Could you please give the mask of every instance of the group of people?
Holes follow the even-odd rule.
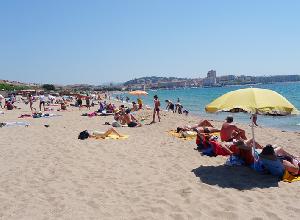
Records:
[[[199,149],[204,155],[215,156],[220,155],[227,156],[227,155],[234,159],[229,161],[233,162],[238,161],[238,164],[243,164],[252,167],[258,171],[267,171],[276,176],[282,177],[285,171],[287,171],[293,175],[300,175],[300,158],[293,155],[287,152],[281,147],[275,147],[269,144],[264,147],[258,143],[253,141],[253,139],[248,139],[244,130],[240,128],[235,124],[233,122],[233,116],[228,116],[220,129],[215,128],[209,121],[205,120],[201,121],[197,124],[192,126],[183,126],[177,128],[177,132],[184,134],[191,131],[195,132],[197,136],[196,141],[198,151]],[[220,140],[212,133],[220,132]],[[253,152],[253,146],[255,146],[255,150]]]
[[[166,104],[167,102],[166,110],[171,111],[174,113],[183,114],[184,114],[188,115],[189,111],[188,110],[183,108],[183,106],[180,102],[180,100],[181,99],[177,98],[177,103],[174,104],[171,100],[165,100]]]
[[[4,96],[0,94],[0,105],[1,109],[13,110],[13,109],[17,107],[13,104],[16,102],[16,96],[13,94],[11,94],[8,98],[4,98]],[[4,100],[4,106],[2,103]]]
[[[79,96],[76,97],[76,101],[75,106],[78,107],[79,107],[79,109],[83,107],[84,106],[83,104],[83,100],[85,100],[85,106],[88,110],[89,108],[90,110],[91,106],[94,106],[93,99],[91,101],[91,97],[88,95],[84,97],[84,96],[79,95]]]
[[[124,105],[120,105],[117,111],[115,112],[114,116],[114,120],[115,120],[112,124],[112,126],[116,127],[120,127],[126,125],[129,127],[141,127],[142,125],[131,112],[131,110],[130,108],[126,108]]]

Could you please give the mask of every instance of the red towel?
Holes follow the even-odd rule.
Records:
[[[215,155],[219,155],[226,156],[231,155],[225,150],[224,149],[219,142],[214,141],[210,141],[211,146],[213,147],[213,152],[214,150]]]

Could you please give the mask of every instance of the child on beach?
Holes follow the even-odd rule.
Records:
[[[140,98],[138,98],[137,101],[139,108],[140,109],[142,109],[143,105],[142,99]]]
[[[152,120],[151,124],[154,123],[155,123],[155,116],[157,113],[157,116],[160,123],[160,112],[159,114],[160,110],[160,102],[157,95],[155,95],[154,98],[154,105],[153,118],[153,122]]]

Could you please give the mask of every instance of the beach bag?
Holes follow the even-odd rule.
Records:
[[[113,121],[112,123],[112,127],[121,127],[121,124],[117,121]]]
[[[89,134],[87,130],[85,130],[81,132],[80,133],[78,137],[78,139],[83,140],[88,138],[89,136]]]
[[[230,166],[240,166],[245,164],[245,162],[237,156],[233,155],[230,155],[230,156],[225,163],[225,165]]]
[[[201,150],[202,154],[203,155],[207,156],[212,157],[216,156],[214,152],[212,147],[211,146],[207,148]]]

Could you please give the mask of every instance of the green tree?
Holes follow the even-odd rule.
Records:
[[[44,90],[49,90],[47,91],[54,90],[55,90],[55,86],[52,84],[43,84],[42,87]]]

